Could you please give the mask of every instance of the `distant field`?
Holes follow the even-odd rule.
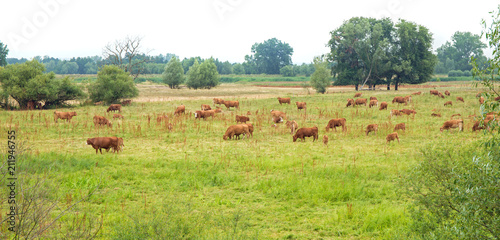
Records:
[[[385,86],[376,91],[362,91],[364,99],[372,96],[389,103],[389,111],[365,107],[345,108],[346,99],[354,97],[353,87],[333,87],[328,89],[328,94],[317,94],[309,87],[259,87],[252,83],[225,84],[210,90],[171,89],[150,82],[139,84],[140,94],[131,105],[123,108],[124,120],[112,120],[112,114],[106,112],[106,106],[79,106],[72,109],[56,109],[60,111],[76,111],[78,115],[69,123],[61,121],[54,123],[53,110],[33,111],[4,111],[0,114],[2,159],[6,159],[7,131],[13,129],[17,132],[19,148],[26,150],[19,159],[19,175],[32,179],[39,177],[48,179],[42,187],[50,193],[46,197],[58,201],[61,207],[69,206],[94,189],[99,188],[88,200],[78,205],[57,223],[56,231],[76,231],[68,228],[76,216],[84,216],[87,222],[103,220],[103,225],[98,239],[163,239],[167,238],[198,239],[404,239],[407,226],[410,221],[408,214],[409,200],[402,193],[400,182],[406,171],[419,162],[422,156],[421,149],[473,143],[484,136],[480,133],[472,133],[473,118],[468,116],[479,113],[479,105],[475,96],[478,91],[468,82],[441,82],[417,85],[402,85],[399,91],[385,91]],[[314,142],[309,138],[304,142],[293,142],[289,131],[282,123],[275,129],[269,113],[271,109],[285,111],[288,119],[297,121],[300,127],[318,126],[320,141]],[[213,119],[195,121],[193,114],[203,104],[211,104],[214,97],[240,101],[240,109],[225,109]],[[86,139],[99,136],[118,136],[124,139],[125,149],[119,154],[95,154],[95,150],[84,143]],[[247,115],[255,128],[254,137],[249,139],[225,141],[221,138],[228,126],[235,124],[235,115]],[[465,131],[439,132],[442,123],[458,112],[464,120]],[[347,131],[325,131],[325,127],[330,118],[347,118]],[[393,131],[395,124],[406,122],[406,132],[400,132],[400,143],[394,142],[386,144],[385,136]],[[277,100],[278,96],[307,102],[307,112],[297,110],[294,104],[281,106]],[[416,91],[423,91],[422,95],[414,97],[408,106],[391,104],[393,97],[408,95]],[[91,120],[94,115],[105,116],[113,122],[113,128],[95,128]],[[390,109],[416,109],[416,116],[389,117]],[[450,90],[451,96],[444,99],[429,95],[429,89]],[[166,113],[174,127],[170,132],[164,123],[157,124],[156,117]],[[372,122],[379,125],[379,133],[365,136],[365,127]],[[174,108],[183,103],[189,113],[178,117],[173,116]],[[54,229],[45,233],[44,238],[62,238]],[[0,238],[8,238],[5,221],[0,227]],[[0,188],[1,199],[8,195],[4,178]],[[320,139],[326,134],[329,138],[328,146],[324,146]],[[7,201],[0,201],[2,212],[7,213]],[[443,107],[444,102],[452,100],[453,107]],[[437,111],[444,117],[438,118],[429,116]],[[465,103],[454,101],[457,96],[464,97]],[[53,218],[61,212],[58,207],[52,212]]]

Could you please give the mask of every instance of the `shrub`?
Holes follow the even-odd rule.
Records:
[[[448,77],[459,77],[464,76],[463,72],[460,70],[452,70],[448,72]]]
[[[471,77],[472,75],[472,73],[470,71],[466,70],[467,71],[463,71],[463,76],[467,77]]]
[[[163,78],[163,82],[168,85],[171,89],[177,88],[178,89],[180,85],[180,84],[184,83],[184,70],[183,70],[181,62],[174,56],[168,63],[166,66],[162,76]]]
[[[317,57],[314,61],[314,64],[315,70],[311,77],[311,81],[310,81],[313,88],[319,93],[325,93],[327,87],[331,84],[332,80],[330,72],[328,68],[328,62],[321,60]]]
[[[206,60],[200,65],[196,59],[194,63],[189,69],[186,83],[188,88],[196,89],[201,88],[210,89],[217,86],[219,82],[220,77],[213,59]]]
[[[96,81],[88,86],[88,90],[91,98],[93,102],[103,101],[107,103],[113,103],[118,102],[119,99],[124,98],[130,98],[138,96],[139,91],[135,85],[133,80],[131,76],[127,73],[117,66],[113,65],[105,65],[99,70]]]
[[[280,70],[280,74],[285,77],[294,77],[295,75],[293,67],[290,65],[289,65],[282,67]]]

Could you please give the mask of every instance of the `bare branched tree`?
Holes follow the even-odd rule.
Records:
[[[109,43],[104,47],[103,52],[103,56],[105,60],[114,65],[116,65],[123,69],[124,71],[129,73],[135,80],[145,69],[145,64],[147,61],[146,55],[149,54],[150,50],[143,51],[141,43],[143,38],[138,36],[132,37],[127,36],[125,39],[120,40],[116,40],[113,44]]]

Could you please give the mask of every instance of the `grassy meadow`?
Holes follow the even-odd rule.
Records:
[[[41,197],[57,203],[50,216],[38,224],[45,227],[64,210],[91,192],[91,196],[73,207],[50,228],[42,234],[42,238],[62,238],[60,234],[98,228],[98,222],[102,223],[97,239],[403,239],[409,222],[408,208],[410,201],[402,192],[400,182],[406,172],[422,159],[422,149],[473,143],[484,135],[471,132],[473,121],[470,115],[479,114],[479,104],[475,96],[478,90],[463,82],[443,82],[431,85],[402,86],[400,91],[363,91],[363,98],[375,97],[390,104],[387,111],[363,106],[346,108],[346,99],[354,96],[354,88],[329,88],[327,94],[314,94],[313,90],[300,87],[258,87],[251,84],[224,84],[212,90],[173,90],[151,83],[139,84],[140,96],[122,110],[123,120],[112,120],[112,113],[106,113],[106,106],[78,106],[57,111],[76,111],[78,115],[69,123],[61,120],[54,124],[53,110],[31,111],[4,111],[0,113],[2,158],[6,159],[8,130],[15,130],[19,152],[17,175],[28,186],[43,178]],[[305,141],[292,142],[292,135],[283,123],[274,129],[270,113],[272,109],[286,112],[288,119],[297,121],[300,127],[319,127],[319,142],[307,137]],[[203,104],[212,104],[213,97],[240,101],[240,109],[224,110],[213,119],[195,120],[193,114]],[[125,147],[119,154],[95,154],[95,150],[85,143],[86,139],[99,136],[117,136],[123,138]],[[228,127],[235,124],[235,115],[247,115],[255,129],[253,138],[223,141],[222,136]],[[8,238],[6,215],[9,206],[4,198],[9,195],[5,177],[1,183],[0,238]],[[454,114],[461,114],[464,124],[464,131],[439,132],[439,127]],[[331,118],[347,118],[347,132],[341,130],[325,132],[325,126]],[[400,142],[386,143],[385,137],[400,122],[406,123],[406,132],[399,132]],[[420,90],[422,95],[414,97],[408,106],[391,104],[393,97],[407,95]],[[307,102],[307,112],[297,110],[294,104],[279,105],[277,96]],[[113,122],[113,128],[95,128],[92,122],[93,115],[105,116]],[[390,109],[416,109],[416,116],[390,117]],[[450,90],[451,96],[444,99],[429,95],[429,89]],[[174,129],[170,132],[164,123],[158,124],[155,117],[166,113]],[[365,136],[365,127],[372,122],[379,125],[379,133]],[[185,104],[187,114],[177,117],[173,115],[175,107]],[[321,141],[324,134],[330,138],[327,147]],[[454,106],[444,108],[443,103],[451,100]],[[434,111],[441,113],[442,117],[430,117]],[[455,101],[458,95],[464,98],[465,103]]]

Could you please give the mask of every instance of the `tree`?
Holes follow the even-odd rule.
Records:
[[[236,63],[235,65],[234,63],[233,69],[233,73],[237,75],[240,75],[245,74],[245,69],[242,64],[238,63]]]
[[[103,101],[107,103],[116,103],[119,99],[126,98],[132,98],[138,96],[139,92],[131,76],[123,70],[117,66],[113,65],[106,65],[101,67],[97,75],[97,80],[93,83],[88,86],[88,91],[93,102]]]
[[[437,49],[437,55],[439,62],[445,64],[446,67],[444,71],[446,73],[452,70],[459,70],[464,71],[471,70],[470,60],[472,56],[481,61],[486,61],[483,50],[487,46],[481,40],[479,35],[476,35],[469,32],[462,32],[456,31],[452,37],[451,43],[447,42]],[[450,65],[449,62],[453,62],[453,65]]]
[[[177,88],[178,89],[180,85],[180,84],[184,83],[184,70],[180,61],[174,56],[167,64],[163,73],[163,82],[168,85],[171,89]]]
[[[144,64],[147,60],[144,55],[146,54],[142,49],[142,37],[135,37],[127,37],[122,40],[116,40],[114,44],[109,43],[104,47],[103,52],[103,58],[110,64],[115,65],[131,75],[134,80],[145,70]]]
[[[291,57],[293,53],[293,48],[289,46],[289,44],[281,41],[275,38],[273,38],[260,43],[255,43],[251,49],[252,55],[244,58],[247,58],[244,60],[256,63],[257,73],[275,74],[279,74],[281,68],[287,65],[291,65],[292,63]]]
[[[2,85],[2,94],[3,99],[2,106],[5,107],[7,106],[6,96],[9,96],[16,100],[21,109],[26,109],[29,102],[45,102],[45,107],[57,106],[63,104],[65,101],[77,99],[85,96],[82,90],[67,78],[60,79],[56,79],[54,72],[44,73],[45,69],[44,65],[35,60],[31,60],[21,64],[8,65],[0,71],[0,82]]]
[[[327,88],[331,83],[332,79],[328,65],[328,62],[324,60],[318,57],[314,59],[314,66],[315,70],[311,77],[311,84],[314,89],[319,93],[325,93]]]
[[[292,65],[288,65],[283,67],[280,69],[280,74],[285,77],[294,77],[296,75],[294,71],[294,69]]]
[[[7,49],[7,45],[4,45],[1,41],[0,44],[0,67],[2,66],[6,66],[7,64],[7,58],[6,58],[8,54],[9,50]]]
[[[187,76],[186,86],[189,88],[197,89],[201,88],[210,89],[217,86],[219,82],[220,77],[213,59],[209,59],[200,64],[195,60],[194,64],[190,67]]]

